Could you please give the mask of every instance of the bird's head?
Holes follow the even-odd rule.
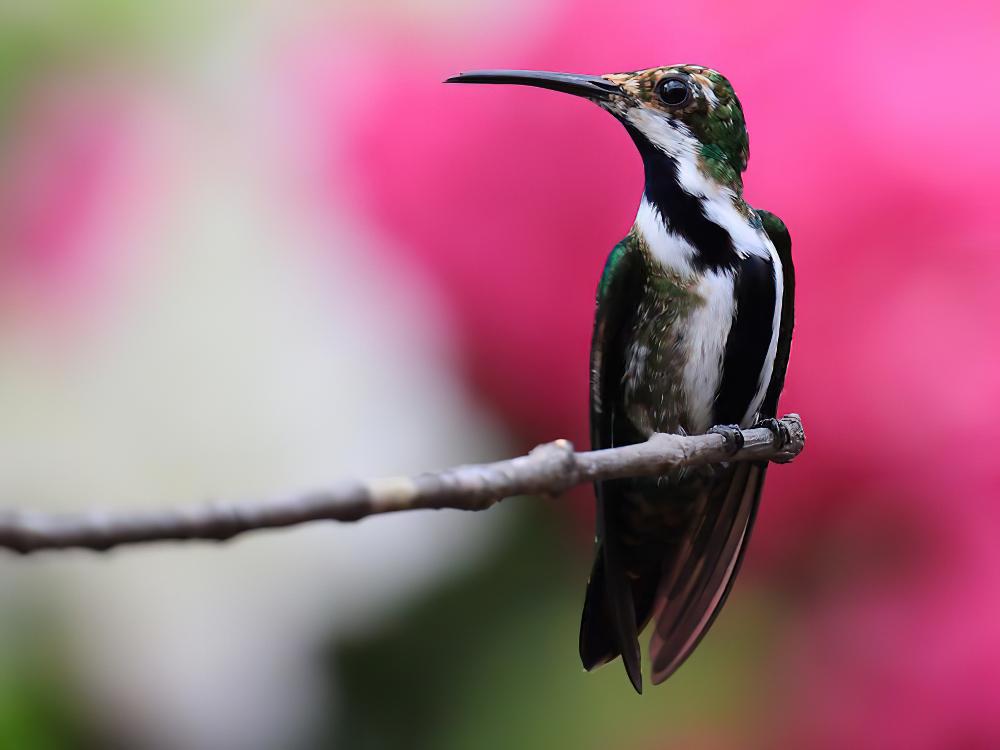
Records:
[[[731,85],[725,77],[711,69],[694,65],[674,65],[632,72],[596,76],[536,71],[504,70],[473,71],[446,79],[450,83],[518,84],[550,89],[590,99],[612,114],[624,124],[643,153],[651,147],[676,159],[697,163],[705,174],[718,183],[740,189],[748,157],[748,138],[742,108]]]

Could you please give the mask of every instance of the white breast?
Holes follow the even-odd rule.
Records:
[[[682,353],[685,363],[682,373],[683,383],[691,423],[689,429],[697,433],[703,432],[712,426],[712,415],[715,398],[721,381],[723,360],[727,341],[734,316],[734,278],[730,271],[712,271],[705,274],[696,288],[696,292],[705,301],[691,312],[685,326],[685,335],[681,342]]]
[[[685,238],[671,229],[655,207],[643,195],[635,223],[653,256],[665,267],[674,270],[683,275],[688,275],[694,272],[691,263],[697,251]]]

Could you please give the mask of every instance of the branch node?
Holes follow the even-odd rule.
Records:
[[[556,497],[564,492],[569,488],[579,483],[579,469],[573,444],[569,440],[559,439],[548,443],[540,444],[530,451],[529,456],[540,461],[540,477],[545,486],[538,488],[538,492],[552,498]]]

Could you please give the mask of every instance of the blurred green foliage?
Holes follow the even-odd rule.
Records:
[[[121,71],[123,58],[131,65],[153,58],[156,51],[178,42],[188,43],[208,28],[208,21],[218,14],[211,12],[224,4],[223,0],[199,3],[192,0],[165,3],[141,0],[39,0],[6,4],[0,7],[0,136],[25,95],[31,92],[34,84],[49,75],[65,77],[67,72],[90,66],[100,68],[103,61],[109,61],[108,69]]]
[[[26,612],[22,616],[33,621],[11,630],[16,635],[4,639],[4,647],[0,651],[0,747],[21,750],[63,750],[67,748],[91,747],[79,710],[85,705],[66,667],[65,639],[44,625],[53,622],[53,618],[34,616]]]

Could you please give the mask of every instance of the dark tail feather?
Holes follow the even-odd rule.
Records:
[[[581,659],[585,669],[589,671],[608,662],[618,655],[619,650],[612,620],[608,609],[604,576],[604,560],[603,549],[599,549],[595,559],[587,586],[581,624],[579,646]]]
[[[632,592],[624,569],[613,553],[609,555],[609,545],[606,539],[599,550],[592,577],[588,584],[580,638],[581,658],[586,669],[605,663],[620,653],[628,676],[635,690],[641,694],[642,684],[640,653]]]
[[[625,668],[632,685],[638,693],[642,693],[642,682],[638,634],[651,617],[659,580],[658,570],[650,570],[634,578],[628,575],[624,565],[616,559],[615,550],[608,555],[608,541],[604,541],[598,551],[587,588],[580,633],[580,655],[585,669],[590,670],[622,655]],[[607,568],[618,571],[615,582],[608,579]]]

